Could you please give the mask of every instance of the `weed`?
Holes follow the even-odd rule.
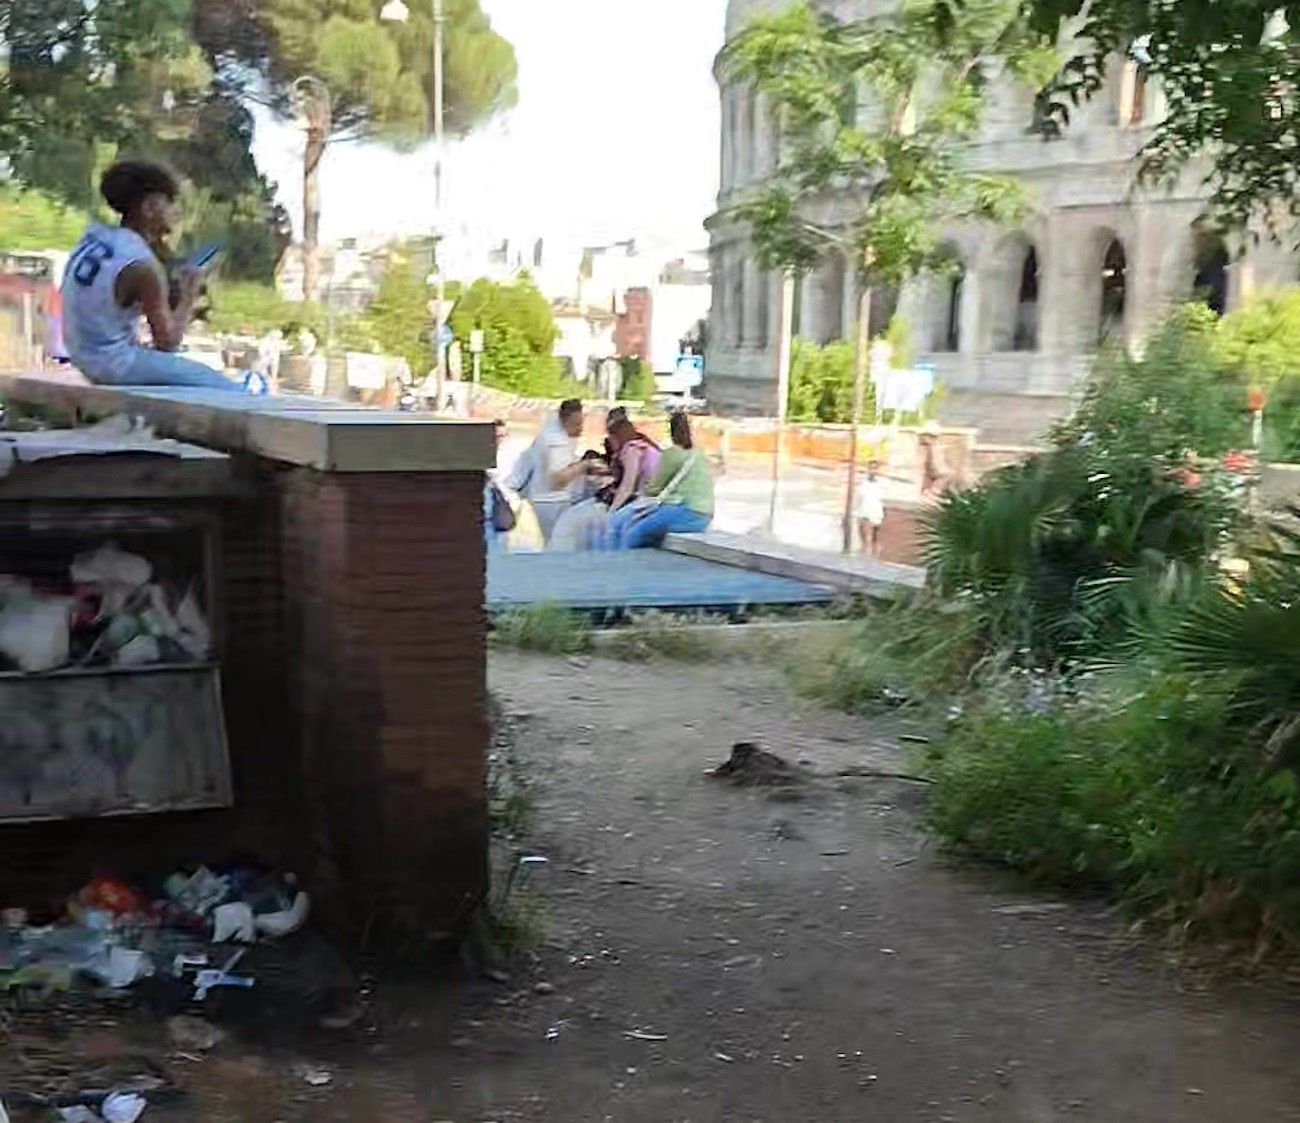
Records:
[[[666,613],[650,612],[634,618],[630,624],[614,633],[609,644],[609,653],[619,659],[631,662],[645,662],[661,659],[683,662],[706,662],[716,656],[715,644],[693,622]]]
[[[838,709],[861,714],[873,714],[904,706],[921,707],[947,702],[968,683],[979,659],[978,622],[961,602],[941,603],[931,599],[906,600],[868,608],[860,623],[835,639],[819,638],[800,646],[785,662],[796,691]]]
[[[512,610],[496,617],[493,622],[492,641],[494,645],[547,654],[570,655],[589,652],[593,646],[590,626],[581,615],[551,602]]]
[[[1008,866],[1040,884],[1105,891],[1142,915],[1163,918],[1178,934],[1252,943],[1258,954],[1300,940],[1300,790],[1292,774],[1270,775],[1258,768],[1258,752],[1233,724],[1224,695],[1184,677],[1156,674],[1134,684],[1130,675],[1097,695],[1045,714],[982,712],[955,725],[947,738],[928,752],[927,768],[935,783],[928,823],[954,850]]]

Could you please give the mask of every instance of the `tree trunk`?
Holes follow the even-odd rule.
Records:
[[[849,462],[843,530],[843,547],[845,555],[852,554],[856,528],[856,502],[859,455],[859,431],[865,399],[865,391],[869,368],[870,344],[870,319],[872,296],[872,286],[864,284],[859,303],[857,341],[851,423]]]
[[[310,302],[316,299],[320,275],[319,252],[319,235],[321,208],[319,185],[320,165],[327,145],[328,135],[326,128],[313,124],[308,128],[304,163],[303,197],[304,207],[303,238],[303,300]]]

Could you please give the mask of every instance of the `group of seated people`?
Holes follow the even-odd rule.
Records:
[[[585,420],[581,402],[569,399],[545,423],[534,443],[519,459],[505,484],[531,504],[548,551],[626,550],[658,547],[669,533],[697,533],[709,528],[714,512],[713,480],[705,454],[695,448],[688,414],[675,411],[670,418],[670,447],[664,448],[635,425],[624,408],[614,408],[607,417],[604,449],[577,452]],[[493,545],[493,521],[489,513],[489,546]]]

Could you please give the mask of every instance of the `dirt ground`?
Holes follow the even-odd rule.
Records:
[[[185,1105],[151,1107],[148,1120],[419,1123],[707,1123],[847,1123],[861,1120],[1026,1123],[1073,1119],[1115,1123],[1241,1123],[1300,1119],[1300,1007],[1293,992],[1225,985],[1203,986],[1167,967],[1101,906],[1050,901],[1011,891],[971,869],[952,869],[928,850],[915,822],[924,788],[902,780],[838,776],[845,770],[896,772],[906,765],[883,728],[793,703],[768,669],[749,665],[631,667],[626,664],[495,654],[491,682],[514,731],[514,765],[529,783],[532,811],[527,850],[550,859],[516,898],[539,929],[540,941],[508,980],[471,980],[462,972],[437,981],[381,986],[371,1027],[342,1042],[227,1043],[208,1055],[169,1060],[187,1071]],[[817,774],[791,789],[737,787],[703,775],[739,741],[754,741]],[[101,1028],[76,1030],[104,1048]]]

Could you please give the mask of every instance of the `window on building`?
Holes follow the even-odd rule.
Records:
[[[1040,284],[1038,255],[1035,247],[1031,245],[1027,249],[1024,256],[1019,285],[1012,349],[1016,351],[1037,351],[1039,343],[1039,294]]]
[[[936,288],[941,298],[938,318],[934,321],[936,328],[933,349],[938,352],[957,352],[961,350],[962,311],[966,282],[965,267],[958,262],[954,272],[940,276]]]
[[[1103,258],[1101,280],[1101,304],[1099,334],[1099,342],[1103,342],[1113,333],[1122,330],[1125,317],[1127,293],[1127,266],[1125,250],[1118,239],[1111,239]]]
[[[1193,283],[1193,300],[1203,303],[1217,314],[1222,315],[1227,311],[1228,299],[1228,269],[1230,262],[1229,251],[1222,237],[1207,234],[1198,239],[1196,262],[1196,272]]]

